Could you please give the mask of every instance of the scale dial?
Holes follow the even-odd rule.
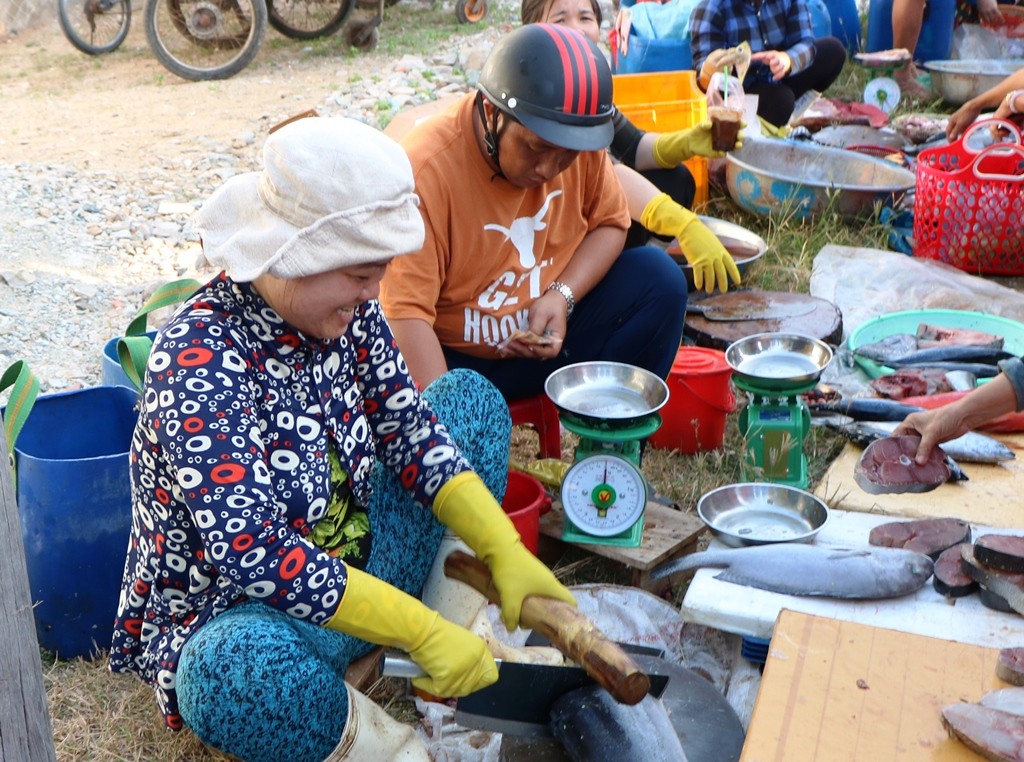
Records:
[[[601,537],[609,537],[630,529],[642,516],[647,500],[646,482],[642,474],[632,462],[618,455],[594,454],[585,457],[574,464],[565,475],[561,487],[561,500],[567,517],[582,532]]]

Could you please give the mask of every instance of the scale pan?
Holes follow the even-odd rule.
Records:
[[[601,421],[612,421],[623,424],[641,419],[657,411],[666,404],[669,394],[668,385],[653,373],[632,365],[607,361],[590,361],[565,366],[550,374],[545,383],[545,392],[560,410],[588,420]]]
[[[787,391],[804,388],[817,382],[833,355],[831,348],[823,342],[810,336],[787,333],[762,333],[752,335],[736,341],[726,349],[725,357],[735,376],[748,385],[764,391]]]
[[[697,503],[698,515],[722,543],[735,547],[787,542],[811,542],[828,521],[829,511],[825,503],[806,491],[785,485],[768,483],[744,483],[724,486],[704,494]]]

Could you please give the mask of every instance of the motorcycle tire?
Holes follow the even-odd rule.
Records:
[[[265,0],[147,0],[145,18],[147,40],[154,54],[163,66],[180,77],[194,81],[224,79],[238,73],[250,63],[258,51],[266,32],[268,11]]]
[[[271,26],[283,35],[293,39],[308,40],[333,34],[344,24],[355,4],[355,0],[266,0],[268,8],[268,19]]]
[[[59,22],[64,35],[75,48],[89,55],[100,55],[114,51],[123,43],[129,31],[131,20],[131,0],[58,0]]]

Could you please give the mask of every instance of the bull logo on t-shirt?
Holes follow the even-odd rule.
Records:
[[[532,216],[516,218],[509,227],[497,224],[488,224],[484,225],[484,230],[495,230],[504,234],[507,240],[511,242],[518,252],[521,266],[525,269],[531,269],[536,263],[536,257],[534,252],[535,232],[546,229],[546,224],[543,219],[549,208],[552,199],[561,194],[562,190],[555,190],[548,194],[540,210]]]

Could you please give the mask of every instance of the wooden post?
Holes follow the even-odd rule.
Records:
[[[22,762],[56,762],[51,725],[45,691],[25,559],[23,538],[5,437],[0,429],[0,577],[3,587],[0,597],[0,760]]]

